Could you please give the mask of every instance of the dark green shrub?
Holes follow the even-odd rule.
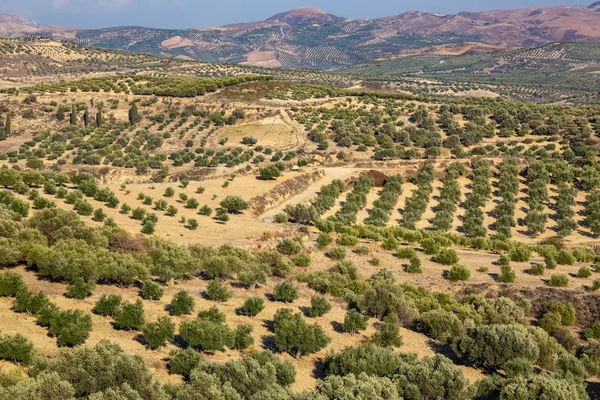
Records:
[[[426,334],[433,339],[444,342],[451,338],[460,336],[464,334],[464,325],[457,315],[449,311],[441,309],[438,309],[426,312],[421,315],[421,320],[426,329]]]
[[[288,222],[289,218],[287,214],[285,213],[280,213],[276,215],[275,214],[274,220],[276,223],[283,224]]]
[[[143,224],[141,233],[142,232],[144,234],[149,235],[153,234],[155,231],[155,224],[154,222],[150,220],[146,220]]]
[[[329,257],[335,260],[342,260],[346,258],[346,251],[343,247],[339,246],[335,246],[330,249],[328,253]]]
[[[21,276],[17,273],[10,272],[6,272],[0,275],[0,297],[15,297],[19,293],[27,290],[26,284],[24,282]]]
[[[410,259],[414,257],[417,257],[417,253],[415,249],[411,247],[405,247],[397,250],[397,257],[400,259]]]
[[[393,349],[378,347],[372,344],[362,344],[327,357],[327,376],[346,376],[352,374],[357,377],[363,373],[370,376],[387,378],[396,382],[399,398],[412,399],[441,399],[456,400],[473,398],[472,388],[461,372],[448,358],[441,356],[419,358],[415,355],[405,354],[393,351]]]
[[[454,264],[450,269],[447,274],[447,279],[453,282],[462,281],[468,281],[471,274],[470,270],[466,266],[458,264]]]
[[[317,239],[317,246],[320,250],[326,247],[333,242],[333,238],[329,235],[326,233],[320,233]]]
[[[297,255],[293,260],[294,264],[298,267],[306,267],[310,266],[312,260],[310,254],[306,253],[304,253]]]
[[[163,295],[163,290],[160,284],[150,280],[145,280],[143,286],[140,292],[141,297],[146,300],[160,300]]]
[[[281,254],[290,256],[299,254],[302,250],[302,244],[295,240],[286,238],[278,242],[277,249]]]
[[[509,257],[505,256],[501,256],[496,262],[496,265],[501,266],[506,266],[510,265],[510,261],[511,261]]]
[[[305,354],[309,354],[314,353],[324,348],[330,341],[318,324],[308,325],[300,313],[295,314],[289,309],[279,309],[274,316],[274,338],[275,344],[280,351],[288,352],[297,358]]]
[[[175,333],[175,327],[172,321],[167,316],[159,316],[157,321],[145,324],[142,330],[142,334],[150,349],[154,350],[159,348],[172,341]]]
[[[35,351],[32,343],[25,337],[19,334],[14,335],[0,335],[0,360],[1,360],[19,363],[25,365],[30,365],[33,361],[35,357]]]
[[[535,276],[539,276],[543,275],[546,269],[546,266],[543,264],[538,264],[532,264],[528,272],[530,272],[528,273]]]
[[[198,318],[194,320],[182,322],[179,334],[184,341],[191,347],[199,350],[208,352],[223,351],[225,346],[229,347],[233,346],[234,334],[226,325],[205,319]]]
[[[368,317],[362,315],[361,313],[354,309],[352,309],[347,311],[343,322],[342,327],[344,331],[352,334],[356,333],[367,328]]]
[[[226,323],[226,317],[224,313],[220,311],[217,306],[213,306],[209,309],[198,312],[197,318],[210,321],[215,323],[222,324]]]
[[[577,261],[582,262],[589,263],[593,262],[596,257],[596,255],[593,249],[589,248],[578,247],[572,249],[572,255],[574,256]]]
[[[400,334],[400,323],[396,314],[390,314],[384,318],[383,324],[380,324],[378,332],[374,334],[372,339],[375,344],[382,347],[398,347],[402,346],[403,342],[402,338]]]
[[[546,268],[552,270],[556,268],[557,267],[557,263],[554,257],[550,255],[548,255],[544,257],[545,263]]]
[[[531,249],[528,247],[523,245],[519,245],[517,246],[513,246],[509,251],[508,255],[511,261],[518,262],[528,262],[531,256]]]
[[[79,279],[74,283],[67,287],[67,297],[71,298],[80,299],[84,299],[91,296],[92,292],[95,288],[95,284],[87,282],[86,283],[83,279]]]
[[[195,300],[188,292],[183,290],[177,293],[173,298],[171,302],[169,311],[171,315],[178,316],[186,314],[191,314],[195,306]]]
[[[420,244],[423,249],[424,254],[433,255],[438,253],[441,247],[437,241],[433,238],[423,238],[425,239],[421,239]]]
[[[590,339],[596,339],[600,338],[600,321],[595,321],[592,325],[584,330],[584,337],[589,340]]]
[[[331,304],[324,296],[316,295],[311,297],[311,306],[309,309],[309,315],[312,317],[320,317],[328,313],[331,309]]]
[[[514,282],[516,278],[516,274],[509,265],[503,265],[501,268],[501,272],[498,276],[497,281],[503,283],[514,283]]]
[[[251,334],[252,334],[253,328],[251,325],[245,324],[238,325],[233,333],[234,336],[233,341],[231,348],[237,350],[243,350],[247,349],[254,344],[254,339]]]
[[[238,196],[227,196],[220,204],[221,208],[226,210],[230,213],[238,213],[248,208],[248,203]]]
[[[451,249],[441,249],[439,253],[434,257],[434,261],[441,264],[446,265],[451,265],[456,264],[459,260],[455,250]]]
[[[392,251],[397,249],[399,245],[399,243],[395,238],[390,236],[382,243],[382,247],[383,249],[388,251]]]
[[[406,267],[406,272],[411,273],[422,273],[422,269],[421,265],[422,265],[420,258],[417,256],[410,258],[409,263]]]
[[[570,303],[559,303],[553,302],[544,305],[543,309],[547,312],[557,313],[560,317],[561,324],[569,326],[574,325],[576,321],[576,311],[574,306]]]
[[[355,236],[350,235],[346,234],[342,234],[337,240],[337,244],[341,246],[354,246],[359,243],[358,242],[358,238]]]
[[[242,307],[238,308],[238,314],[241,315],[253,317],[259,314],[264,308],[264,299],[257,297],[249,297],[245,302]]]
[[[563,274],[552,274],[548,282],[548,285],[554,287],[566,287],[568,286],[569,280],[568,276]]]
[[[273,294],[273,300],[282,302],[287,303],[291,303],[299,298],[299,290],[290,283],[288,282],[283,282],[276,285]]]
[[[191,371],[204,363],[204,359],[202,354],[192,348],[187,348],[172,352],[171,357],[167,365],[169,373],[174,374],[178,374],[188,378]]]
[[[118,314],[122,301],[122,297],[118,295],[110,295],[107,297],[104,293],[102,296],[96,303],[93,311],[97,314],[104,316],[109,316],[114,317]]]
[[[589,267],[584,267],[586,266],[579,268],[577,275],[578,278],[587,278],[591,276],[592,274],[592,273]]]
[[[540,353],[540,349],[534,337],[529,333],[525,327],[518,325],[490,325],[467,329],[466,335],[457,338],[452,342],[452,347],[456,355],[462,358],[469,364],[495,369],[503,367],[507,362],[517,358],[522,358],[528,360],[533,364],[537,363]]]
[[[223,284],[220,280],[212,280],[209,284],[205,293],[207,298],[211,300],[220,302],[224,302],[228,300],[232,297],[232,292],[225,286]]]
[[[576,259],[571,252],[564,250],[560,250],[556,256],[555,259],[558,265],[573,265],[576,261]]]
[[[71,347],[83,344],[87,339],[92,328],[92,320],[90,315],[85,314],[80,310],[68,310],[66,311],[60,311],[54,314],[50,319],[50,323],[48,329],[49,334],[57,338],[57,343],[59,347],[66,346]]]
[[[115,319],[115,328],[123,330],[140,330],[144,326],[145,320],[144,311],[142,302],[138,299],[135,303],[131,303],[125,302],[122,306],[117,315]]]

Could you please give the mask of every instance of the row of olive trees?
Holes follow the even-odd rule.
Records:
[[[417,190],[413,192],[411,196],[406,201],[402,214],[402,220],[401,225],[409,229],[415,229],[417,222],[421,220],[422,216],[425,212],[430,199],[433,188],[432,184],[435,177],[434,165],[430,163],[424,163],[421,167],[412,181],[417,186]]]
[[[443,181],[443,185],[440,192],[439,201],[435,211],[435,215],[431,222],[433,230],[443,231],[447,231],[451,229],[457,206],[461,198],[461,189],[458,178],[465,173],[465,168],[463,164],[459,163],[453,163],[447,169]]]
[[[374,201],[372,210],[367,218],[365,218],[364,223],[379,226],[386,226],[391,215],[396,206],[398,199],[402,192],[403,179],[401,175],[395,175],[388,178],[378,199]]]

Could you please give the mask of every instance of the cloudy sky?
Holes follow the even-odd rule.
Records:
[[[491,0],[432,0],[425,2],[418,0],[313,0],[309,1],[297,0],[124,0],[0,0],[0,13],[17,13],[25,17],[33,19],[43,25],[49,24],[72,27],[94,28],[123,25],[135,25],[166,28],[186,28],[216,26],[231,23],[263,20],[277,13],[300,7],[317,7],[334,14],[354,19],[365,18],[373,18],[398,14],[410,10],[447,13],[455,13],[459,11],[482,11],[503,8],[536,7],[562,5],[588,5],[575,0],[505,0],[500,2]]]

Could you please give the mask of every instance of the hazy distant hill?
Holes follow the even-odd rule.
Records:
[[[451,54],[456,47],[446,45],[469,43],[495,46],[486,49],[533,47],[552,42],[600,42],[600,2],[587,7],[560,7],[499,10],[478,13],[464,12],[453,15],[436,14],[413,11],[398,15],[371,20],[350,20],[313,8],[304,8],[278,14],[262,22],[236,24],[215,28],[173,30],[138,27],[119,27],[91,30],[75,30],[53,27],[41,27],[15,16],[0,18],[0,34],[7,36],[38,34],[48,34],[57,39],[71,40],[80,44],[113,49],[185,57],[196,59],[276,67],[338,68],[360,62],[397,57],[417,49],[430,48],[441,54]]]

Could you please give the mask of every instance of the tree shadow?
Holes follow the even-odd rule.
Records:
[[[600,382],[598,382],[586,381],[586,391],[588,395],[589,395],[591,399],[600,399]]]
[[[148,342],[147,341],[142,334],[139,334],[134,337],[134,339],[135,341],[143,345],[144,346],[148,346]]]
[[[188,343],[179,335],[175,335],[173,340],[172,343],[176,346],[182,349],[185,349],[189,347]]]
[[[325,379],[327,374],[326,373],[327,370],[326,365],[322,360],[318,360],[315,364],[315,366],[312,372],[312,377],[316,379],[321,379],[319,380]]]
[[[342,324],[336,321],[332,321],[330,324],[335,332],[338,333],[344,333],[344,330]]]
[[[301,306],[299,307],[298,307],[300,311],[304,316],[308,318],[311,317],[310,312],[310,307],[306,306]]]
[[[277,347],[275,343],[274,336],[272,335],[264,335],[262,336],[261,337],[261,341],[264,348],[274,353],[279,353],[279,349]]]

